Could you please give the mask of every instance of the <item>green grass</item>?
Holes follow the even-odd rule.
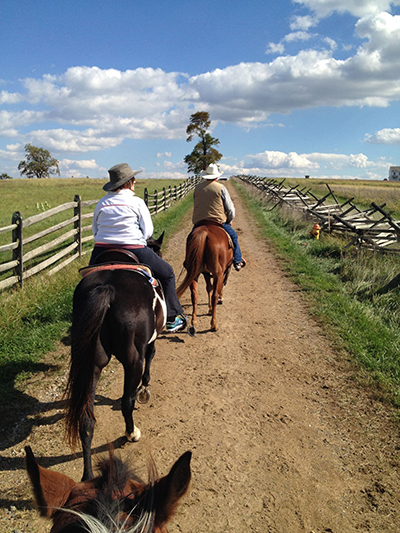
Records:
[[[373,384],[375,392],[400,407],[400,331],[399,327],[400,289],[379,295],[379,290],[399,272],[400,267],[398,257],[374,254],[367,251],[360,254],[345,249],[346,242],[322,233],[320,240],[311,239],[309,233],[313,223],[300,219],[297,215],[293,218],[283,210],[268,211],[252,193],[240,183],[235,185],[255,218],[262,236],[272,242],[289,276],[304,292],[307,297],[310,311],[319,321],[337,348],[349,358],[369,385]]]
[[[0,208],[0,228],[11,224],[12,213],[19,210],[25,218],[55,207],[64,203],[73,201],[75,195],[80,195],[82,200],[92,200],[99,199],[105,194],[102,188],[108,179],[60,178],[52,178],[48,179],[26,179],[0,180],[0,193],[1,197]],[[179,185],[181,180],[143,180],[139,178],[135,187],[137,195],[143,198],[144,187],[152,194],[156,190],[160,191],[165,187]]]
[[[363,209],[369,208],[372,202],[382,205],[384,202],[386,205],[385,209],[392,213],[395,217],[400,217],[400,182],[388,181],[358,180],[339,180],[297,179],[289,178],[285,181],[285,185],[292,186],[298,184],[300,189],[304,187],[311,190],[317,197],[323,197],[329,192],[326,185],[328,184],[340,203],[350,198],[354,198],[354,203],[359,207]]]
[[[24,385],[26,378],[44,370],[57,370],[57,364],[44,363],[45,356],[55,349],[59,340],[68,337],[72,312],[72,297],[74,289],[79,280],[78,268],[87,264],[88,255],[73,263],[51,277],[45,274],[32,277],[25,284],[23,289],[17,289],[0,292],[0,392],[2,400],[0,410],[0,417],[2,424],[12,424],[18,419],[18,409],[22,410],[28,406],[32,406],[32,399],[23,394]],[[155,229],[154,234],[157,238],[161,232],[165,231],[165,244],[179,227],[180,221],[192,205],[192,194],[189,194],[166,211],[153,217]]]

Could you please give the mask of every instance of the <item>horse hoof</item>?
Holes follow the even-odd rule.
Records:
[[[212,326],[211,329],[212,332],[216,332],[218,330],[218,326],[216,325],[214,326]]]
[[[218,301],[218,305],[222,305],[223,304],[223,300],[221,297]]]
[[[133,433],[129,434],[130,433],[125,432],[125,435],[128,441],[131,442],[135,442],[139,441],[141,436],[141,432],[139,428],[135,426],[134,425],[134,429]]]
[[[145,387],[143,386],[137,391],[136,396],[136,401],[140,404],[144,404],[148,402],[150,398],[150,391],[148,387]]]
[[[188,329],[188,334],[192,337],[194,337],[196,334],[196,328],[193,326],[189,326]]]

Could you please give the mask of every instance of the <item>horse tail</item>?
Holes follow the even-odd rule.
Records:
[[[200,231],[193,230],[188,236],[186,244],[186,253],[184,265],[186,269],[186,274],[184,279],[177,289],[177,295],[179,299],[186,290],[201,272],[203,270],[205,249],[208,236],[208,230],[204,229]]]
[[[74,294],[73,313],[71,333],[71,356],[69,376],[65,395],[67,400],[66,425],[66,435],[73,449],[78,442],[80,422],[85,415],[95,421],[93,409],[90,398],[92,388],[95,365],[94,355],[96,345],[105,316],[114,298],[115,290],[111,285],[95,286],[90,292]]]

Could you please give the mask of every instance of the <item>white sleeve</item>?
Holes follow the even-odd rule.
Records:
[[[92,232],[94,237],[96,236],[98,228],[97,225],[97,213],[96,208],[93,214],[92,221]]]
[[[144,201],[142,200],[139,205],[139,226],[142,232],[144,237],[146,240],[152,236],[154,228],[150,212]]]
[[[221,196],[227,218],[227,224],[231,223],[235,216],[235,208],[230,196],[228,190],[223,186],[221,190]]]

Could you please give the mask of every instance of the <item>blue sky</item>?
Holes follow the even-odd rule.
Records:
[[[107,177],[107,168],[124,161],[148,178],[186,178],[187,170],[183,160],[196,143],[186,143],[186,129],[192,113],[205,110],[211,115],[211,134],[220,140],[219,151],[224,155],[219,165],[226,175],[245,174],[273,177],[293,177],[385,179],[391,165],[400,165],[400,0],[205,0],[198,2],[187,0],[0,0],[0,171],[19,178],[18,164],[24,157],[24,145],[28,143],[48,149],[60,162],[61,176]]]

